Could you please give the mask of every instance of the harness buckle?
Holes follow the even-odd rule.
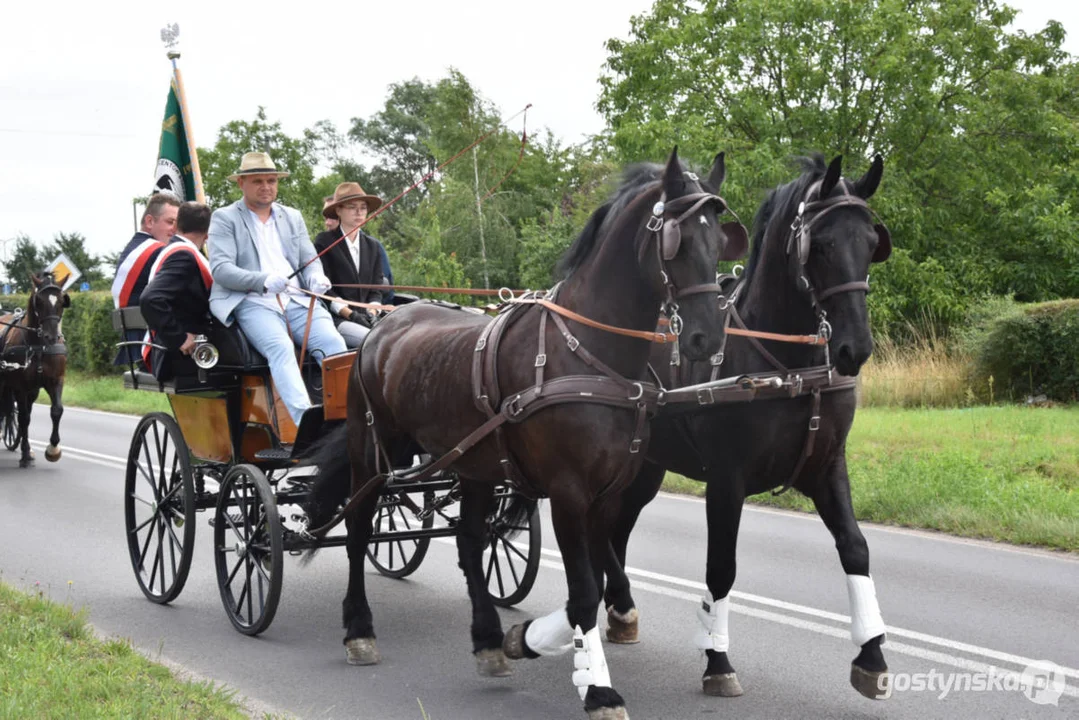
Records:
[[[718,367],[722,365],[724,361],[725,357],[725,353],[721,351],[710,357],[710,365],[714,367]]]
[[[659,215],[652,215],[646,224],[646,229],[652,232],[659,232],[663,224],[663,218]]]
[[[475,352],[479,352],[484,350],[486,346],[486,336],[481,336],[478,340],[475,347]]]
[[[520,416],[523,411],[519,404],[521,397],[520,393],[507,402],[506,407],[506,413],[508,417],[513,418]]]
[[[715,397],[712,388],[708,388],[702,388],[697,390],[697,401],[700,406],[715,404]]]
[[[629,450],[630,454],[635,454],[639,453],[641,446],[642,442],[640,438],[635,438],[631,441]]]
[[[644,393],[643,384],[639,382],[634,382],[633,385],[636,389],[636,394],[627,398],[630,400],[638,400],[642,398]]]
[[[571,335],[567,335],[566,340],[567,344],[571,351],[575,352],[579,348],[580,344],[579,340],[575,336]]]
[[[541,353],[536,355],[534,366],[538,368],[546,366],[546,361],[547,357],[545,353]]]
[[[809,428],[808,428],[810,432],[815,432],[819,429],[820,425],[820,416],[811,416],[809,423]]]
[[[682,319],[678,313],[678,306],[673,304],[669,320],[669,325],[671,333],[678,337],[684,328],[684,324]]]
[[[370,427],[373,426],[375,421],[373,413],[371,411],[367,411],[365,414],[366,425]]]

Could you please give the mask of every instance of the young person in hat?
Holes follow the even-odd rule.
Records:
[[[229,178],[237,182],[244,196],[239,201],[213,212],[209,233],[209,253],[213,282],[209,306],[214,316],[227,326],[237,321],[253,347],[267,358],[276,388],[297,426],[311,403],[295,357],[295,345],[303,342],[310,302],[315,304],[308,339],[309,352],[318,359],[345,351],[345,343],[322,304],[301,290],[323,293],[331,289],[299,211],[276,203],[279,178],[289,175],[278,171],[267,153],[253,152],[244,155],[239,170]]]
[[[345,301],[376,304],[388,303],[384,289],[344,287],[359,284],[380,286],[386,284],[383,265],[383,250],[379,242],[359,228],[368,215],[379,208],[383,202],[376,196],[367,194],[358,183],[346,182],[339,185],[322,213],[334,212],[339,219],[339,228],[318,234],[314,242],[319,253],[326,252],[321,256],[326,273],[334,286],[327,294]],[[337,301],[331,301],[330,306],[337,327],[349,347],[357,347],[370,329],[375,313]]]
[[[180,206],[177,218],[177,232],[160,253],[151,270],[149,281],[141,297],[140,305],[143,316],[151,330],[153,343],[166,347],[167,351],[148,345],[143,347],[143,361],[158,380],[164,381],[180,374],[193,374],[198,370],[190,356],[195,347],[195,336],[208,333],[211,321],[209,302],[212,279],[209,265],[201,250],[207,239],[211,213],[207,206],[196,202],[187,202]]]
[[[181,202],[175,195],[167,192],[160,192],[151,196],[145,208],[139,229],[120,253],[111,289],[115,308],[137,306],[148,281],[151,268],[157,257],[176,229],[178,212]],[[125,365],[131,362],[139,362],[139,347],[135,345],[121,346],[113,365]],[[137,331],[128,331],[124,341],[140,341],[144,333]]]

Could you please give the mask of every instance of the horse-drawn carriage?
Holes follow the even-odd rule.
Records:
[[[316,404],[296,427],[276,392],[265,360],[249,345],[240,328],[216,326],[194,355],[200,371],[163,382],[133,364],[123,377],[126,388],[167,394],[173,412],[145,414],[135,429],[129,451],[124,492],[124,512],[131,562],[142,593],[155,604],[173,601],[184,588],[193,556],[197,513],[211,511],[215,565],[222,602],[233,626],[242,633],[255,636],[271,624],[280,599],[284,553],[297,554],[314,547],[307,529],[312,460],[306,455],[316,439],[344,423],[347,384],[356,351],[325,358],[321,369],[313,362],[305,363],[305,379]],[[419,568],[432,539],[456,535],[458,479],[449,471],[423,483],[408,482],[409,464],[405,462],[381,494],[367,557],[381,575],[404,578]],[[496,605],[513,606],[529,593],[538,571],[540,552],[539,506],[533,505],[524,525],[512,523],[502,514],[514,491],[501,487],[497,507],[488,520],[490,542],[485,554],[488,591]],[[147,328],[138,307],[114,311],[114,328],[121,333]],[[318,546],[343,546],[345,535],[327,537]]]

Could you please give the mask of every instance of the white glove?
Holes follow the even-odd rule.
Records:
[[[284,292],[288,285],[288,280],[280,275],[274,275],[272,274],[267,276],[264,282],[264,287],[265,291],[274,294],[278,294]]]
[[[324,294],[331,289],[331,283],[325,275],[320,274],[312,277],[311,284],[311,291],[317,294]]]

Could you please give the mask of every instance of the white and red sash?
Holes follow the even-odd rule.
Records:
[[[208,261],[196,245],[185,238],[180,237],[179,241],[170,242],[160,253],[151,268],[148,278],[148,284],[152,281],[167,259],[178,252],[189,252],[195,259],[205,287],[208,291],[212,287],[213,281]],[[147,368],[150,368],[150,354],[151,348],[150,344],[155,334],[151,331],[147,331],[145,338],[146,344],[143,345],[142,356]]]
[[[111,288],[115,308],[119,309],[130,305],[131,296],[140,277],[150,261],[159,250],[164,247],[163,243],[152,238],[148,238],[131,251],[117,269]]]

